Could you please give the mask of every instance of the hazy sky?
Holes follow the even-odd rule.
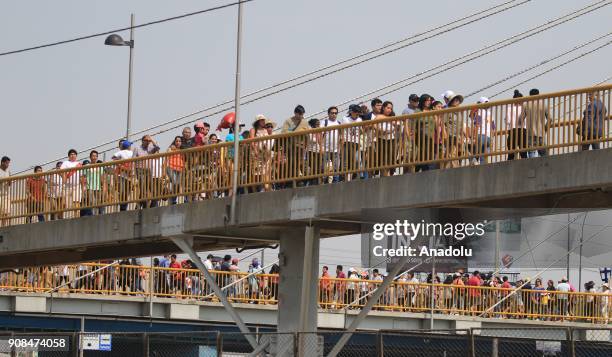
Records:
[[[123,136],[126,123],[128,49],[104,46],[103,37],[0,58],[0,95],[3,100],[0,110],[4,133],[0,152],[12,158],[13,172],[65,155],[69,148],[82,149]],[[242,87],[245,93],[429,29],[501,2],[479,0],[419,2],[395,0],[256,0],[245,5]],[[232,98],[234,89],[237,7],[135,30],[133,132]],[[243,121],[250,124],[256,114],[263,113],[277,121],[286,119],[298,103],[305,106],[308,114],[369,91],[500,40],[596,1],[558,1],[534,0],[522,6],[342,72],[243,107]],[[0,52],[128,26],[130,12],[135,12],[137,24],[227,3],[232,1],[164,1],[156,0],[87,2],[74,0],[42,1],[21,0],[4,4],[0,17],[0,31],[5,34],[0,42]],[[467,93],[575,45],[609,32],[612,5],[465,65],[389,95],[399,113],[410,93],[429,93],[437,97],[446,89]],[[611,46],[521,87],[523,93],[534,87],[547,91],[590,85],[610,76]],[[178,129],[157,137],[162,146],[166,148]],[[205,118],[215,128],[222,115]],[[186,122],[193,126],[194,118]]]

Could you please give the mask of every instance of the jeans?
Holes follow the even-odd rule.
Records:
[[[543,145],[543,137],[529,136],[528,137],[527,139],[529,147],[535,146],[539,146]],[[540,157],[543,157],[547,155],[546,150],[547,149],[538,149],[537,152]],[[528,157],[530,158],[535,157],[536,151],[529,151],[528,153]]]
[[[327,171],[326,170],[328,161],[331,161],[332,165],[332,172],[334,173],[332,182],[335,183],[340,181],[340,176],[336,174],[339,170],[340,162],[339,153],[337,152],[325,152],[323,158],[323,172]],[[326,181],[328,180],[324,180],[324,184]]]
[[[170,184],[170,193],[177,195],[180,193],[181,188],[182,172],[174,170],[168,167],[166,170],[166,173],[168,176]],[[170,204],[173,205],[177,203],[177,200],[178,196],[174,196],[170,198]]]
[[[478,142],[477,147],[480,153],[489,153],[490,151],[491,142],[490,137],[489,137],[485,135],[479,135],[478,138]],[[484,156],[480,156],[479,159],[480,164],[485,164],[486,162],[486,157]]]
[[[343,145],[343,166],[344,170],[357,170],[361,168],[361,163],[359,147],[359,143],[345,142]],[[353,174],[347,174],[346,177],[352,177]]]

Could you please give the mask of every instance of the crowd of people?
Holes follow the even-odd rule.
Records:
[[[500,116],[485,108],[454,112],[436,114],[440,109],[457,108],[463,104],[464,97],[449,90],[442,94],[440,102],[428,94],[412,94],[402,114],[429,113],[409,121],[379,121],[396,116],[392,102],[373,99],[370,104],[352,104],[343,118],[335,105],[327,109],[327,118],[306,120],[304,106],[296,105],[293,116],[282,123],[281,134],[344,124],[364,123],[341,130],[317,131],[307,135],[267,139],[273,133],[277,124],[263,115],[256,116],[251,128],[235,136],[232,127],[225,138],[226,142],[251,138],[264,138],[251,144],[241,146],[240,193],[280,189],[297,185],[312,185],[379,176],[383,176],[459,166],[468,162],[473,165],[486,163],[493,141],[493,136],[498,125],[505,130],[507,154],[507,160],[514,160],[517,152],[522,158],[547,155],[547,150],[543,147],[551,121],[549,108],[545,101],[520,101],[501,107],[505,112]],[[194,124],[194,134],[189,126],[168,145],[167,156],[146,160],[146,157],[164,151],[150,135],[143,136],[139,145],[122,139],[111,160],[141,158],[145,160],[107,166],[97,166],[87,169],[88,165],[102,163],[97,151],[91,151],[87,160],[78,161],[76,149],[68,150],[68,160],[56,163],[55,170],[68,169],[57,173],[49,173],[28,178],[22,193],[26,202],[27,222],[62,218],[66,215],[83,216],[104,213],[108,207],[105,202],[119,202],[118,210],[127,210],[130,202],[138,202],[131,207],[156,207],[162,198],[170,204],[228,195],[233,164],[233,148],[217,147],[204,155],[189,155],[180,150],[220,143],[219,135],[210,132],[210,125],[200,120]],[[580,141],[595,140],[604,137],[604,122],[607,118],[607,111],[599,92],[587,93],[581,122],[575,128]],[[7,217],[11,216],[11,180],[2,180],[0,184],[0,219],[3,225],[9,224]],[[10,159],[4,156],[0,166],[0,180],[9,178]],[[598,142],[581,145],[582,150],[601,148]],[[43,173],[42,166],[36,166],[33,173]],[[517,89],[512,97],[521,99],[522,95]],[[538,89],[531,89],[530,96],[539,95]],[[477,103],[488,103],[487,97],[481,97]]]
[[[435,274],[433,281],[430,273],[425,280],[419,280],[412,271],[401,274],[385,292],[376,304],[375,309],[416,312],[427,312],[433,310],[446,314],[481,315],[488,317],[552,320],[585,320],[596,322],[608,323],[612,306],[612,297],[608,282],[603,283],[597,290],[592,280],[584,284],[584,294],[570,294],[578,292],[565,276],[556,283],[552,280],[545,281],[540,278],[532,279],[527,277],[511,282],[507,276],[500,276],[490,273],[481,275],[478,270],[469,275],[461,270],[451,274]],[[350,267],[347,276],[343,271],[343,266],[337,265],[335,279],[331,278],[327,265],[323,267],[319,283],[319,301],[323,307],[345,307],[356,309],[364,306],[378,284],[382,283],[383,277],[376,268],[372,270],[372,274],[367,270],[359,271]]]
[[[429,312],[433,309],[436,313],[519,319],[531,319],[565,321],[583,321],[608,324],[612,310],[612,296],[608,282],[596,287],[593,281],[585,282],[583,292],[578,292],[565,276],[558,281],[515,277],[516,281],[511,281],[508,276],[501,276],[475,271],[469,275],[460,270],[454,273],[434,275],[433,284],[431,274],[406,272],[395,278],[374,306],[375,310],[403,312]],[[0,288],[29,292],[79,292],[97,294],[120,294],[145,296],[151,293],[158,297],[218,301],[211,287],[192,261],[188,259],[178,261],[176,255],[153,258],[153,267],[144,266],[139,258],[102,261],[95,264],[68,265],[49,267],[28,268],[0,273]],[[273,263],[270,268],[264,268],[258,258],[253,257],[246,271],[241,271],[238,258],[227,255],[219,258],[209,254],[203,263],[231,302],[258,304],[277,304],[280,267]],[[359,309],[365,305],[386,275],[380,273],[378,269],[362,269],[349,268],[345,274],[343,266],[338,265],[334,277],[325,265],[318,280],[319,306],[323,309]]]

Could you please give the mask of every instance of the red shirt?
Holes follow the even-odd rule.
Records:
[[[205,135],[200,132],[198,133],[196,133],[194,137],[194,146],[203,146],[205,143]]]
[[[472,276],[468,279],[467,284],[469,286],[481,286],[481,279],[475,276]],[[479,296],[482,294],[481,293],[480,289],[470,289],[470,296]]]
[[[42,201],[44,198],[44,190],[45,180],[43,177],[39,177],[35,179],[33,178],[28,178],[27,181],[27,185],[29,192],[34,200],[38,202]]]

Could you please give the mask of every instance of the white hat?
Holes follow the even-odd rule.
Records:
[[[267,121],[268,119],[262,114],[258,114],[255,118],[255,120],[253,121],[253,125],[254,127],[255,123],[261,120]]]
[[[455,94],[452,90],[448,90],[441,94],[442,99],[443,98],[449,99],[454,96],[455,96]]]
[[[479,98],[477,103],[488,103],[489,101],[490,100],[486,97],[481,97]]]
[[[604,287],[608,289],[609,289],[609,284],[608,283],[604,283],[603,285],[602,283],[602,289]]]

